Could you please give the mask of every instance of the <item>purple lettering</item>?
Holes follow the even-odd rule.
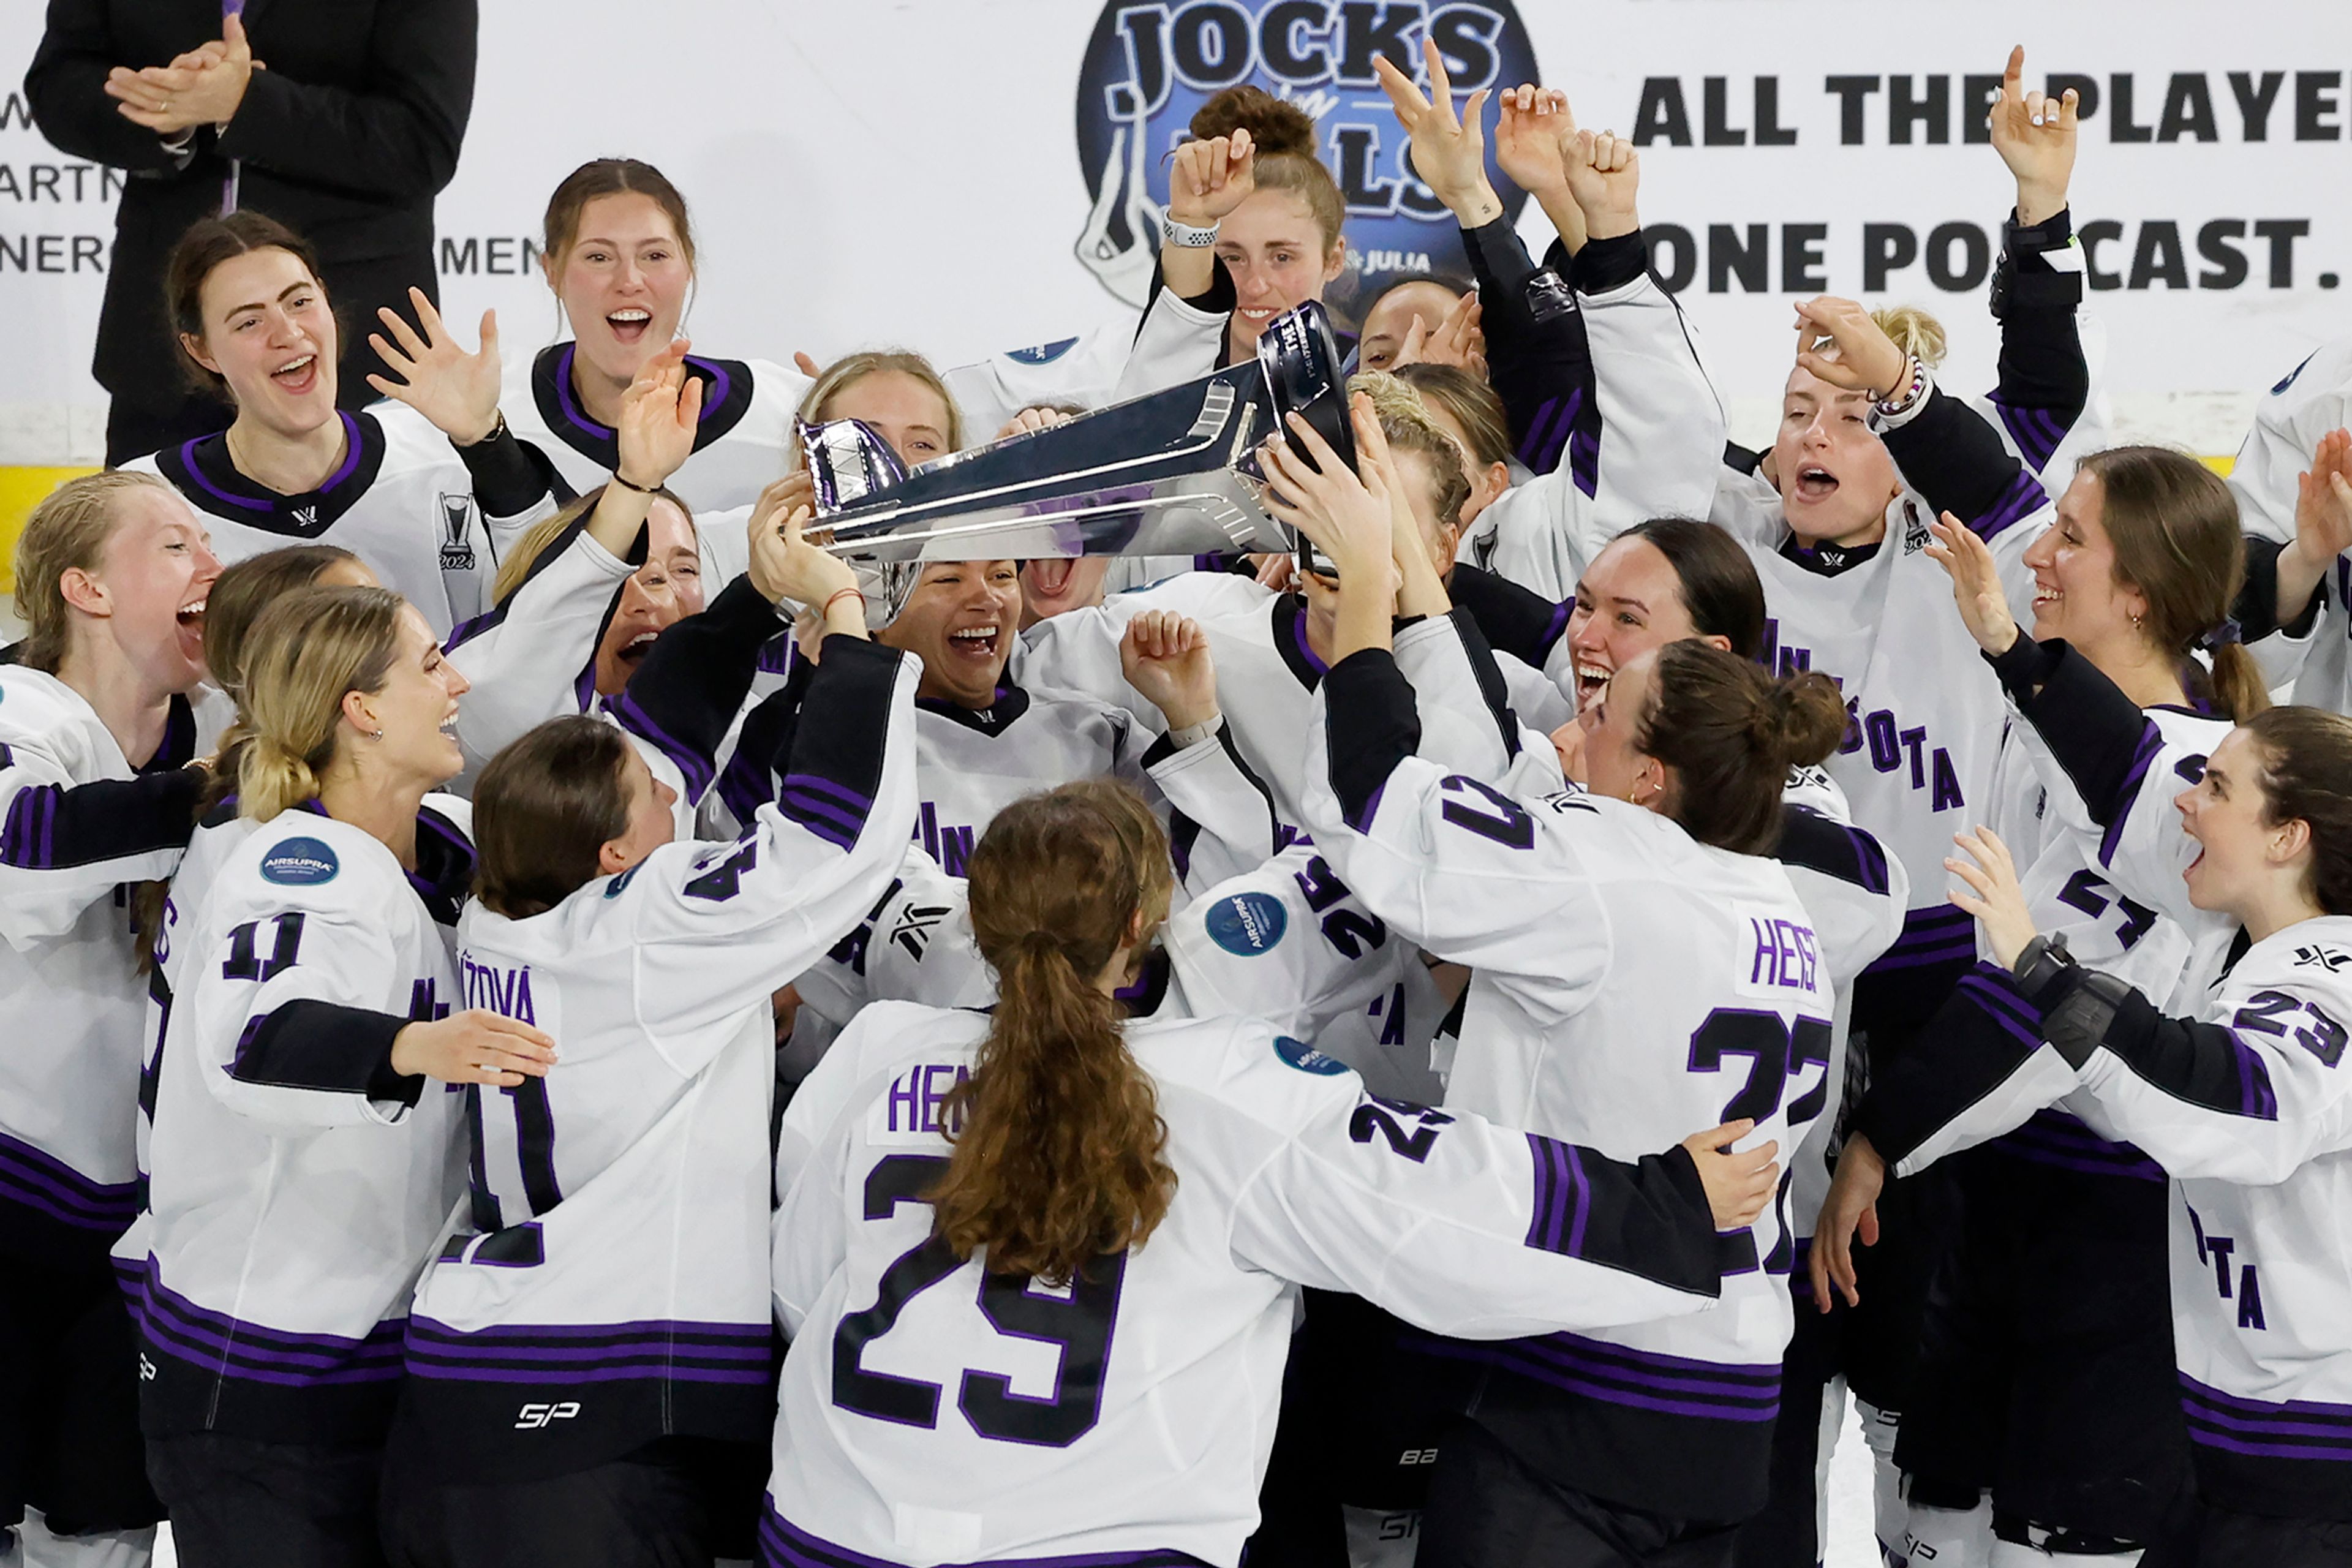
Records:
[[[893,1081],[888,1091],[887,1130],[894,1132],[919,1130],[922,1123],[918,1086],[922,1068],[918,1067],[900,1079]],[[902,1103],[906,1109],[906,1121],[902,1127],[899,1115]]]

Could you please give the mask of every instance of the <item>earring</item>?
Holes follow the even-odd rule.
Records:
[[[381,727],[368,733],[368,738],[373,742],[381,742],[384,736],[384,731]]]

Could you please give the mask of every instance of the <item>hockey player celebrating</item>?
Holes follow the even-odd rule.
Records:
[[[1740,1129],[1722,1126],[1637,1165],[1366,1092],[1352,1074],[1300,1041],[1252,1020],[1120,1022],[1115,1001],[1166,906],[1165,845],[1133,793],[1097,781],[1028,798],[1001,814],[973,854],[971,927],[1000,986],[991,1015],[878,1003],[865,1011],[793,1100],[782,1134],[774,1297],[794,1347],[786,1363],[762,1559],[770,1563],[1196,1563],[1233,1568],[1251,1526],[1299,1284],[1356,1290],[1439,1332],[1495,1337],[1698,1308],[1714,1299],[1717,1225],[1744,1223],[1769,1203],[1769,1146],[1739,1156],[1714,1152]]]
[[[1297,420],[1292,426],[1309,459],[1271,445],[1264,459],[1291,517],[1339,566],[1338,650],[1310,755],[1309,827],[1341,879],[1393,929],[1437,956],[1474,966],[1446,1104],[1586,1139],[1623,1156],[1672,1118],[1747,1117],[1775,1141],[1820,1111],[1835,998],[1814,930],[1785,872],[1765,855],[1780,834],[1782,786],[1790,763],[1818,762],[1843,730],[1843,707],[1825,678],[1809,674],[1775,684],[1748,662],[1693,640],[1674,642],[1617,672],[1587,742],[1592,790],[1524,802],[1418,757],[1413,700],[1389,651],[1394,574],[1387,500]],[[1440,1563],[1615,1563],[1619,1532],[1637,1530],[1652,1547],[1728,1549],[1729,1527],[1761,1503],[1789,1315],[1791,1236],[1777,1212],[1727,1246],[1726,1312],[1495,1346],[1433,1345],[1482,1371],[1475,1414],[1441,1441],[1420,1550]],[[1745,1085],[1727,1085],[1722,1075],[1738,1061],[1752,1068]]]
[[[19,1528],[27,1507],[47,1517],[21,1525],[27,1535],[78,1538],[66,1551],[118,1552],[117,1562],[143,1562],[159,1509],[144,1476],[137,1436],[135,1350],[106,1252],[137,1209],[132,1145],[142,984],[124,885],[169,876],[187,843],[205,773],[189,763],[197,729],[186,697],[204,679],[204,607],[219,570],[199,521],[169,488],[151,477],[111,472],[70,480],[39,504],[17,543],[15,600],[27,634],[0,670],[0,1026],[10,1044],[0,1058],[0,1532]]]
[[[2062,941],[2040,936],[2008,848],[1988,831],[1963,836],[1954,901],[1982,921],[1992,962],[1979,970],[1991,1005],[2011,1024],[1940,1061],[1943,1115],[1882,1119],[1850,1147],[1838,1184],[1854,1184],[1854,1214],[1866,1210],[1877,1170],[1910,1168],[1940,1152],[2004,1131],[2062,1096],[2105,1137],[2131,1142],[2171,1174],[2169,1290],[2179,1379],[2202,1509],[2192,1560],[2202,1568],[2263,1563],[2338,1568],[2352,1506],[2344,1476],[2344,1434],[2352,1428],[2352,1331],[2329,1279],[2349,1247],[2342,1187],[2352,1150],[2352,1090],[2340,1068],[2352,1005],[2352,719],[2300,707],[2270,710],[2235,730],[2214,750],[2196,784],[2176,795],[2180,825],[2117,860],[2135,894],[2169,867],[2162,906],[2210,911],[2238,924],[2230,967],[2194,1010],[2166,1009],[2119,978],[2074,963]],[[2096,713],[2068,702],[2074,722]],[[2151,779],[2140,797],[2168,787]]]
[[[124,465],[166,478],[208,521],[220,558],[230,563],[289,542],[326,540],[359,554],[382,581],[416,605],[437,637],[486,608],[499,548],[549,503],[546,467],[499,424],[494,382],[485,408],[457,395],[420,401],[423,418],[337,409],[340,329],[306,241],[259,213],[241,211],[194,224],[174,249],[166,283],[178,344],[190,374],[224,392],[238,408],[230,429]],[[413,296],[432,350],[403,323],[396,329],[406,349],[421,359],[496,362],[495,321],[484,317],[485,347],[469,357],[451,344],[437,315],[420,291]]]
[[[151,1185],[153,1240],[143,1300],[142,1418],[150,1474],[172,1511],[179,1559],[195,1568],[290,1559],[325,1564],[373,1563],[381,1443],[393,1406],[411,1289],[458,1194],[457,1101],[424,1080],[514,1087],[545,1071],[553,1047],[539,1029],[483,1012],[450,1012],[458,987],[446,941],[474,873],[464,803],[427,794],[460,768],[453,719],[467,681],[446,661],[422,615],[383,588],[312,587],[289,595],[261,615],[247,642],[241,710],[251,738],[241,761],[238,811],[260,826],[225,858],[200,909],[185,910],[178,937],[202,957],[170,1014],[156,1088]]]
[[[868,644],[850,567],[801,539],[802,512],[755,543],[779,595],[830,608],[824,658],[811,680],[780,799],[763,805],[739,843],[670,842],[669,800],[618,729],[581,717],[552,721],[509,748],[484,772],[475,798],[480,897],[462,919],[457,959],[469,1000],[548,1029],[562,1056],[559,1068],[502,1095],[467,1094],[474,1180],[469,1225],[427,1269],[408,1332],[406,1393],[390,1453],[385,1531],[396,1561],[490,1564],[630,1563],[748,1553],[753,1494],[741,1495],[733,1520],[712,1518],[699,1490],[711,1471],[756,1472],[772,1421],[773,1362],[766,1266],[772,1051],[768,994],[848,931],[883,891],[902,857],[914,799],[913,660]]]

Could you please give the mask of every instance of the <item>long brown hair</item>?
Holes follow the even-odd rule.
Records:
[[[962,1258],[985,1247],[989,1269],[1065,1284],[1094,1258],[1144,1243],[1166,1214],[1177,1186],[1152,1080],[1127,1051],[1115,1001],[1095,984],[1133,931],[1146,938],[1165,915],[1171,889],[1166,837],[1148,807],[1129,786],[1092,779],[1021,799],[994,817],[969,860],[970,918],[981,952],[998,975],[999,1000],[971,1076],[948,1096],[954,1152],[933,1194],[937,1233]]]
[[[2275,826],[2300,819],[2309,826],[2311,845],[2310,891],[2318,907],[2330,915],[2352,914],[2352,718],[2308,706],[2271,707],[2244,725],[2263,760],[2264,823]]]
[[[1812,765],[1827,758],[1843,735],[1846,715],[1838,688],[1827,676],[1811,670],[1776,680],[1747,658],[1695,639],[1683,639],[1662,646],[1637,743],[1641,751],[1676,770],[1676,785],[1668,814],[1699,842],[1743,854],[1768,854],[1779,841],[1785,774],[1792,765]]]
[[[2154,644],[2188,666],[2191,689],[2205,683],[2190,657],[2227,618],[2244,579],[2244,546],[2236,500],[2221,479],[2192,457],[2155,446],[2126,446],[2089,455],[2077,468],[2100,482],[2102,522],[2113,547],[2116,580],[2138,591],[2148,605],[2141,630]],[[2258,664],[2237,640],[2221,640],[2210,650],[2212,696],[2224,716],[2243,723],[2271,705]]]
[[[205,341],[207,334],[202,309],[202,288],[210,275],[218,266],[239,256],[268,248],[282,249],[302,263],[331,310],[333,302],[321,279],[317,253],[308,241],[286,226],[255,210],[241,209],[226,215],[200,219],[185,231],[170,254],[164,279],[166,307],[182,372],[194,388],[225,398],[234,398],[224,376],[196,362],[185,340]],[[336,350],[341,352],[344,324],[338,314]]]

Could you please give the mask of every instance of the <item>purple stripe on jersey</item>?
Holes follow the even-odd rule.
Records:
[[[785,775],[782,782],[782,786],[826,797],[861,820],[872,811],[873,798],[824,775],[795,773]]]
[[[2255,1120],[2276,1121],[2278,1109],[2276,1096],[2260,1051],[2250,1046],[2232,1029],[2228,1032],[2240,1079],[2241,1100],[2237,1112]]]
[[[567,1365],[557,1367],[464,1366],[411,1356],[406,1364],[406,1375],[429,1381],[503,1384],[574,1384],[654,1381],[760,1386],[773,1383],[773,1364],[738,1368],[704,1367],[677,1363],[659,1352],[610,1364]]]
[[[362,457],[361,433],[352,414],[342,410],[339,415],[344,432],[347,454],[343,464],[318,488],[318,493],[324,494],[349,479],[359,467]]]
[[[28,869],[48,868],[54,865],[53,825],[56,811],[62,796],[62,785],[47,784],[25,788],[11,800],[5,822],[0,824],[0,864]]]
[[[1526,1135],[1534,1158],[1535,1185],[1534,1209],[1525,1246],[1570,1257],[1580,1257],[1590,1206],[1590,1192],[1575,1147],[1529,1132]]]
[[[2162,748],[2162,734],[2154,723],[2146,721],[2128,771],[2115,803],[2115,818],[2103,831],[2098,858],[2103,868],[2111,867],[2134,803]]]
[[[274,511],[278,503],[273,500],[261,500],[237,495],[223,489],[204,474],[196,460],[196,449],[203,442],[217,437],[207,436],[185,441],[179,452],[180,465],[199,488],[220,501],[249,510]]]
[[[572,395],[572,376],[576,342],[566,342],[555,368],[554,378],[560,406],[566,418],[583,433],[599,439],[615,438],[615,431],[587,418],[575,405]]]
[[[712,376],[712,384],[706,391],[698,422],[708,417],[727,400],[731,389],[731,378],[719,363],[688,355],[685,362],[688,366],[704,370]]]
[[[776,803],[779,810],[812,833],[845,850],[853,847],[864,823],[852,819],[826,802],[810,797],[803,792],[787,788],[780,790]]]
[[[1364,803],[1361,811],[1356,816],[1349,819],[1348,826],[1360,833],[1368,833],[1371,823],[1375,818],[1385,790],[1385,779],[1381,784],[1374,788]]]
[[[1306,628],[1306,616],[1302,608],[1301,613],[1292,616],[1290,631],[1294,646],[1305,665],[1318,676],[1328,673],[1329,666],[1312,650]]]
[[[2205,1415],[2242,1431],[2352,1439],[2352,1405],[2302,1400],[2269,1401],[2235,1394],[2207,1385],[2183,1373],[2179,1374],[2185,1406],[2194,1415]]]
[[[1810,1302],[1814,1300],[1809,1267],[1809,1259],[1812,1243],[1809,1237],[1792,1239],[1792,1262],[1789,1278],[1790,1293],[1793,1300]]]
[[[1525,1341],[1489,1345],[1415,1340],[1415,1348],[1446,1358],[1478,1363],[1546,1386],[1605,1403],[1689,1418],[1759,1424],[1776,1419],[1779,1406],[1779,1369],[1774,1368],[1772,1384],[1762,1391],[1742,1389],[1734,1394],[1718,1394],[1707,1388],[1675,1389],[1671,1384],[1652,1384],[1617,1373],[1608,1367],[1527,1354],[1525,1350],[1542,1342]]]
[[[778,1513],[772,1496],[765,1502],[760,1531],[761,1562],[764,1568],[900,1568],[900,1564],[840,1546],[796,1528]],[[987,1568],[1208,1568],[1201,1560],[1181,1552],[1165,1549],[1062,1555],[987,1559]],[[938,1568],[979,1568],[973,1563],[940,1564]]]
[[[1987,510],[1971,520],[1972,530],[1988,542],[2017,522],[2042,508],[2048,501],[2047,494],[2028,470],[2021,469]]]
[[[411,1319],[407,1331],[408,1343],[439,1343],[484,1354],[534,1353],[568,1342],[591,1348],[627,1348],[648,1343],[676,1343],[680,1349],[732,1357],[745,1352],[764,1356],[772,1347],[772,1334],[767,1324],[750,1325],[688,1321],[637,1321],[607,1324],[539,1325],[499,1325],[469,1331],[441,1321],[420,1317]]]
[[[716,774],[712,759],[670,735],[625,690],[607,703],[606,711],[626,730],[642,737],[661,751],[678,769],[688,789],[688,800],[699,800]]]
[[[379,1321],[363,1339],[334,1334],[285,1331],[242,1320],[202,1306],[163,1285],[158,1262],[151,1254],[147,1263],[149,1298],[195,1327],[269,1347],[296,1351],[321,1351],[345,1354],[365,1353],[373,1358],[387,1353],[397,1356],[407,1321],[404,1317]]]
[[[1575,601],[1572,595],[1556,606],[1542,638],[1540,647],[1547,651],[1553,647],[1565,632],[1573,614]]]
[[[1979,1005],[2000,1014],[2015,1022],[2018,1026],[2039,1035],[2041,1018],[2032,1006],[2015,992],[2010,971],[1988,961],[1983,961],[1958,984],[1968,988]]]
[[[2078,1121],[2059,1111],[2044,1110],[2021,1127],[1991,1142],[1990,1146],[2010,1156],[2049,1166],[2086,1173],[2162,1183],[2168,1179],[2165,1171],[2133,1145],[2105,1141]]]
[[[1597,494],[1599,448],[1597,437],[1584,427],[1578,426],[1571,429],[1567,445],[1567,460],[1572,481],[1589,500]]]
[[[2025,461],[2037,470],[2045,468],[2053,453],[2063,439],[2067,427],[2048,411],[2011,404],[1996,395],[1990,400]]]
[[[1972,973],[1962,978],[1957,988],[1979,1004],[1980,1013],[2022,1047],[2028,1055],[2036,1050],[2042,1042],[2039,1020],[2032,1018],[2030,1013],[2021,1019],[2015,999],[1984,979],[1980,974]]]
[[[69,1227],[110,1235],[119,1234],[137,1214],[136,1183],[105,1184],[90,1180],[55,1157],[27,1143],[0,1133],[0,1200],[32,1208]]]

